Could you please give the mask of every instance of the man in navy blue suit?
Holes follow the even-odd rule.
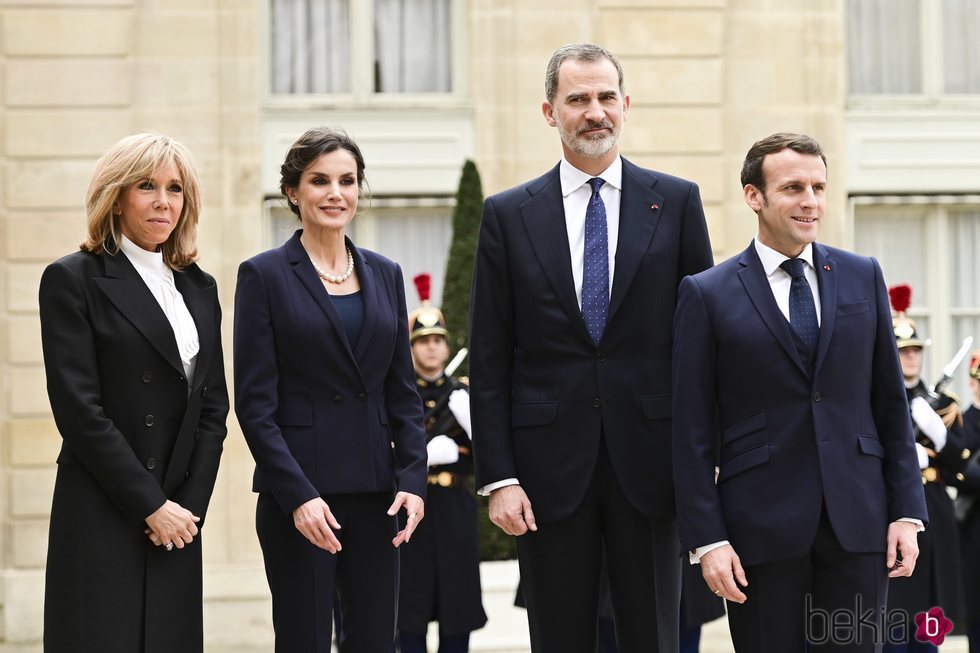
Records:
[[[888,578],[911,575],[918,552],[916,538],[927,517],[886,290],[878,262],[815,242],[825,211],[827,161],[818,142],[806,136],[778,133],[756,143],[748,152],[741,174],[745,201],[758,217],[758,235],[744,252],[710,270],[682,280],[674,328],[673,455],[681,539],[711,590],[728,600],[730,630],[738,653],[795,653],[809,644],[813,650],[879,651],[890,625],[884,612]]]
[[[619,156],[618,139],[629,109],[621,65],[609,51],[591,44],[579,44],[561,47],[549,62],[542,108],[546,123],[557,128],[563,147],[563,160],[545,175],[485,200],[475,267],[471,324],[471,390],[477,487],[490,495],[490,517],[504,532],[518,536],[518,554],[534,653],[595,653],[600,562],[605,549],[619,647],[623,653],[676,651],[680,578],[679,552],[670,462],[671,328],[679,279],[710,267],[712,258],[698,187],[691,182],[639,167]]]

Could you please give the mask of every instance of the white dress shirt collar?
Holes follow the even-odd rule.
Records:
[[[602,172],[598,175],[591,175],[577,168],[562,157],[559,168],[562,196],[566,197],[588,182],[591,178],[596,177],[602,178],[604,182],[621,191],[622,187],[622,158],[618,155],[611,164]]]
[[[768,277],[771,277],[784,261],[791,258],[769,247],[761,242],[757,234],[754,240],[756,251],[762,263],[765,272]],[[813,259],[813,250],[812,243],[806,245],[802,253],[796,257],[806,262],[810,268],[815,270]]]

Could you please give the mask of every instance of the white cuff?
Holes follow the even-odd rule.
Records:
[[[725,540],[700,547],[699,547],[689,553],[689,560],[691,565],[699,564],[702,556],[713,550],[729,544],[729,541]]]
[[[489,496],[493,490],[512,485],[519,485],[519,482],[517,478],[508,478],[489,484],[478,489],[477,493],[482,496]]]

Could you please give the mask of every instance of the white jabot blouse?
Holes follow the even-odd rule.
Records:
[[[120,246],[122,251],[130,261],[160,306],[172,327],[181,361],[189,389],[192,385],[200,345],[196,325],[180,293],[175,286],[173,271],[164,263],[162,253],[145,251],[122,234]]]

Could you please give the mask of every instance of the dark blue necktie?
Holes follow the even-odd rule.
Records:
[[[815,348],[819,333],[816,311],[811,288],[805,276],[803,260],[796,258],[784,260],[779,266],[792,277],[789,299],[790,324],[803,341],[811,352]]]
[[[598,343],[602,336],[608,315],[609,293],[608,240],[605,205],[598,192],[605,181],[600,178],[591,178],[589,182],[593,190],[586,210],[582,294],[582,314],[587,328],[594,342]]]

